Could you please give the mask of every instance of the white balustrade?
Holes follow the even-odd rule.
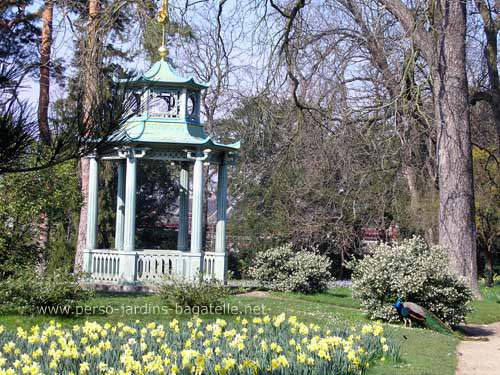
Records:
[[[214,252],[206,252],[204,253],[203,266],[203,272],[206,277],[211,278],[215,276],[215,265],[216,259],[215,261],[216,253]]]
[[[182,260],[183,252],[174,250],[144,250],[142,251],[137,251],[137,280],[142,282],[155,281],[160,281],[168,275],[175,276],[183,276],[178,274],[178,270],[183,268],[180,267]]]
[[[131,253],[135,256],[135,281],[141,284],[147,284],[161,282],[166,276],[183,277],[195,277],[189,273],[190,265],[197,257],[201,262],[201,270],[206,278],[218,277],[217,269],[221,254],[214,252],[206,252],[194,257],[190,253],[176,250],[137,250]],[[106,250],[101,249],[92,251],[92,280],[96,282],[101,281],[105,282],[120,283],[120,276],[123,272],[120,267],[124,267],[120,263],[120,252],[116,250]]]
[[[120,259],[118,251],[108,250],[93,250],[92,253],[92,269],[91,267],[92,278],[97,281],[118,281],[120,272]]]

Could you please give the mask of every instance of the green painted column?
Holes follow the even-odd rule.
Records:
[[[137,168],[137,160],[134,149],[130,149],[127,154],[126,169],[125,196],[125,204],[124,227],[124,236],[123,251],[135,251],[136,208]]]
[[[204,156],[195,157],[188,153],[188,158],[194,160],[193,175],[193,187],[192,210],[191,239],[191,248],[190,246],[191,253],[197,254],[201,253],[202,249],[203,207],[203,194],[204,180],[203,161],[207,159],[211,150],[204,150]]]
[[[98,171],[99,167],[98,162],[96,156],[91,156],[89,162],[90,162],[89,169],[88,199],[87,206],[87,222],[86,245],[86,249],[91,250],[96,249],[97,243],[97,230],[98,208]]]
[[[125,217],[125,188],[124,184],[125,170],[125,160],[118,160],[118,166],[117,197],[116,219],[115,232],[115,249],[119,250],[123,250],[124,229]]]
[[[202,158],[196,158],[193,170],[193,188],[192,211],[191,238],[191,253],[201,253],[202,249],[202,242],[203,214],[202,216],[203,208],[203,195],[204,175]]]
[[[119,276],[119,282],[124,290],[136,283],[137,267],[137,254],[135,250],[136,214],[137,165],[138,160],[146,155],[146,149],[143,149],[137,153],[134,148],[129,148],[119,152],[120,157],[126,157],[125,195],[124,233],[123,244],[123,249],[120,253]]]
[[[189,164],[185,162],[182,162],[180,172],[179,212],[178,234],[177,249],[180,251],[188,251],[188,227],[189,223],[188,221],[189,217],[188,213],[189,197]]]
[[[89,172],[87,208],[87,217],[86,240],[86,247],[84,251],[83,268],[83,272],[92,273],[92,252],[97,246],[97,230],[98,208],[98,166],[99,168],[97,157],[94,155],[89,157]]]
[[[219,165],[218,172],[217,199],[217,212],[216,235],[215,251],[218,253],[225,253],[226,249],[226,222],[227,200],[227,165],[225,160],[223,159]]]

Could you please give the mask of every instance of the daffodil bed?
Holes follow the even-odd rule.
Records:
[[[287,318],[283,314],[273,317],[257,317],[250,321],[238,318],[230,323],[220,319],[214,322],[205,322],[198,318],[188,321],[180,322],[174,319],[164,326],[157,323],[142,324],[138,321],[130,325],[119,323],[115,325],[87,322],[83,325],[67,329],[53,322],[43,328],[35,326],[28,331],[18,328],[17,332],[0,327],[0,375],[29,374],[89,375],[162,374],[282,374],[329,374],[361,374],[373,364],[386,358],[399,359],[399,349],[384,336],[383,327],[378,323],[363,326],[329,329],[299,322],[294,316]]]

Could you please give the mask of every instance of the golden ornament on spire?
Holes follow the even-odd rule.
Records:
[[[157,18],[160,24],[162,24],[163,28],[162,44],[159,48],[158,50],[160,55],[163,60],[166,55],[168,55],[168,50],[165,45],[165,39],[166,35],[165,31],[166,25],[169,21],[168,8],[168,0],[163,0],[162,3],[161,8],[158,14]]]
[[[158,21],[165,26],[168,21],[168,0],[163,0],[162,4],[161,9],[158,14]]]

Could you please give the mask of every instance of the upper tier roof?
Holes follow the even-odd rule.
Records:
[[[161,144],[165,145],[182,146],[193,146],[200,149],[209,148],[222,151],[236,151],[240,149],[240,142],[229,144],[222,144],[212,139],[209,135],[205,134],[203,126],[199,125],[195,125],[179,122],[171,122],[167,120],[131,120],[125,124],[126,132],[124,142],[129,143],[143,145],[157,145]]]
[[[203,125],[196,121],[187,118],[173,119],[140,116],[130,118],[124,125],[125,132],[119,142],[162,149],[170,148],[175,149],[186,147],[200,149],[210,148],[215,151],[225,152],[236,151],[240,149],[240,142],[226,145],[213,140],[209,135],[205,134]],[[208,89],[209,84],[197,82],[193,77],[183,77],[166,61],[162,59],[151,66],[149,70],[130,79],[119,79],[118,82],[125,82],[144,87],[165,86],[170,88],[177,86],[198,90]]]
[[[129,80],[125,79],[120,79],[119,82],[141,83],[145,83],[149,85],[164,84],[173,84],[179,86],[183,86],[198,89],[205,89],[209,87],[208,83],[201,82],[197,82],[194,77],[184,77],[178,72],[166,61],[162,59],[151,66],[149,70]]]

